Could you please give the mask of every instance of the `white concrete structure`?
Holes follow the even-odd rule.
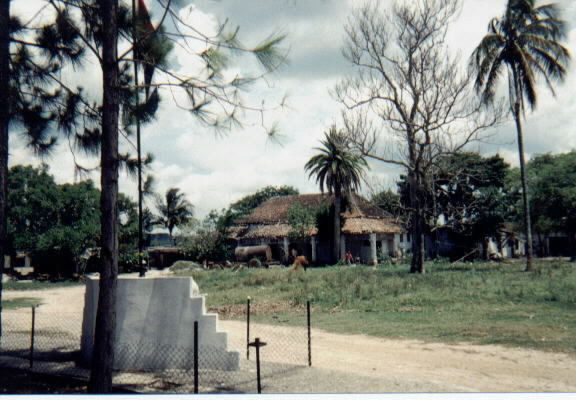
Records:
[[[374,233],[370,233],[370,247],[371,251],[370,258],[370,264],[373,265],[377,265],[378,261],[377,254],[377,241],[376,236],[378,236]]]
[[[116,356],[114,368],[121,370],[130,369],[160,370],[169,369],[189,369],[193,368],[194,328],[194,321],[198,321],[199,329],[199,368],[207,369],[235,370],[239,368],[239,353],[227,349],[227,334],[218,330],[218,315],[205,313],[205,295],[201,295],[197,285],[193,279],[188,277],[134,278],[118,278],[117,299]],[[99,289],[99,278],[87,278],[86,284],[85,303],[81,343],[81,360],[87,364],[92,359],[93,340]]]
[[[317,255],[316,240],[316,236],[311,236],[311,253],[312,263],[316,263],[317,259]]]

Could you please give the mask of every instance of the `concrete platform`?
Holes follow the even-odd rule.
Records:
[[[192,368],[194,340],[193,333],[194,320],[199,322],[199,360],[201,369],[237,370],[239,366],[239,352],[228,351],[227,334],[218,330],[218,315],[205,312],[205,295],[201,295],[197,285],[191,277],[150,277],[143,279],[136,276],[118,278],[117,298],[116,357],[114,368],[121,370],[133,369],[146,370],[185,369]],[[81,361],[88,364],[92,357],[93,341],[99,289],[99,277],[93,276],[86,279],[85,305],[84,309],[81,344]]]

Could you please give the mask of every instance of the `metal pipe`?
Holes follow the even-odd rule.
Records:
[[[32,370],[33,367],[34,352],[35,336],[35,310],[36,306],[32,306],[32,318],[31,335],[30,354],[29,365]]]
[[[310,305],[310,301],[307,301],[307,323],[308,343],[308,365],[312,367],[311,348],[311,318]]]
[[[194,367],[193,365],[194,371],[194,393],[197,394],[198,392],[199,383],[198,362],[198,341],[199,343],[198,336],[198,321],[194,321],[194,351],[193,358]]]
[[[259,338],[255,338],[256,357],[257,377],[257,388],[258,394],[261,394],[261,383],[260,362],[260,340]]]
[[[250,340],[250,305],[251,301],[250,297],[247,297],[247,306],[246,311],[247,317],[247,321],[246,342],[246,346],[247,344],[246,351],[246,356],[247,360],[249,360]]]

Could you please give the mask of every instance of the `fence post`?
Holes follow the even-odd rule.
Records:
[[[256,348],[256,356],[257,378],[257,389],[259,395],[261,392],[261,384],[260,363],[260,347],[264,346],[267,344],[264,342],[260,342],[260,338],[256,337],[254,342],[249,344],[249,346],[252,346]]]
[[[249,360],[250,340],[250,306],[251,300],[249,295],[247,298],[247,305],[246,309],[247,321],[246,342],[246,356],[247,360]]]
[[[255,340],[256,354],[257,374],[257,389],[259,395],[261,392],[261,383],[260,362],[260,340],[261,339],[257,338]]]
[[[32,306],[32,317],[31,336],[30,353],[29,366],[32,370],[33,366],[34,351],[35,333],[35,310],[36,306]]]
[[[199,375],[198,370],[199,369],[198,362],[198,352],[199,354],[198,344],[199,340],[198,339],[198,321],[194,321],[194,352],[193,356],[194,380],[194,394],[198,394],[199,379]]]
[[[308,299],[307,304],[307,324],[308,344],[308,364],[310,368],[312,366],[311,345],[311,317],[310,306],[310,302]]]

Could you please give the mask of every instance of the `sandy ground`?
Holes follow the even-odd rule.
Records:
[[[576,392],[576,357],[565,354],[487,345],[453,344],[434,343],[411,340],[393,340],[362,335],[340,335],[313,328],[312,339],[313,368],[319,375],[349,377],[351,382],[358,382],[358,386],[344,386],[347,391],[370,392],[420,392],[424,391],[461,392]],[[8,299],[22,297],[43,299],[37,312],[56,312],[81,319],[84,300],[84,286],[36,291],[4,291],[3,298]],[[283,343],[295,335],[301,335],[301,328],[273,327],[256,325],[252,328],[255,332],[260,328],[266,331],[267,339],[271,342]],[[245,323],[241,321],[220,321],[219,328],[228,332],[234,347],[240,347],[246,331]],[[148,274],[148,279],[160,274]]]

